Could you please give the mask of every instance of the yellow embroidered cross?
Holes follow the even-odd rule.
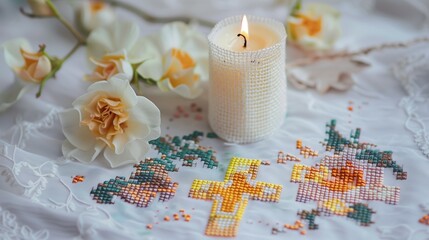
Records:
[[[228,168],[223,182],[219,182],[204,180],[194,180],[189,193],[189,197],[197,199],[210,200],[214,201],[206,229],[205,234],[210,236],[233,237],[237,234],[239,224],[249,199],[254,200],[258,200],[266,202],[278,202],[280,198],[280,194],[282,189],[281,185],[255,181],[261,161],[257,160],[233,157]]]

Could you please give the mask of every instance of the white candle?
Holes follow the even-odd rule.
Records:
[[[240,22],[226,26],[218,31],[213,41],[216,44],[220,47],[234,51],[238,52],[259,50],[273,45],[279,42],[280,35],[275,32],[273,28],[266,24],[256,22],[250,23],[250,30],[242,27],[247,25],[246,16],[244,16],[242,22]],[[247,46],[243,47],[244,42],[243,38],[237,36],[238,33],[242,34],[246,37],[247,41]]]
[[[212,128],[220,137],[231,142],[242,143],[247,143],[260,140],[272,134],[283,122],[286,112],[286,76],[285,72],[286,50],[286,35],[284,25],[277,21],[269,19],[249,16],[248,32],[242,30],[242,16],[237,16],[225,19],[217,24],[209,35],[210,49],[210,75],[209,110],[209,121]],[[248,43],[244,48],[244,36]],[[243,36],[236,36],[241,33]]]

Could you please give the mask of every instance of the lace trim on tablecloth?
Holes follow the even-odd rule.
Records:
[[[401,82],[405,89],[408,95],[401,100],[400,105],[404,110],[407,115],[407,119],[405,126],[414,136],[414,140],[421,151],[428,159],[429,157],[429,125],[427,120],[424,119],[429,116],[422,116],[421,108],[428,107],[429,97],[429,79],[426,78],[429,76],[429,58],[428,54],[422,54],[418,55],[414,55],[403,59],[393,66],[393,73]]]
[[[8,211],[4,210],[0,206],[0,239],[16,239],[39,240],[44,240],[49,238],[49,231],[45,229],[36,232],[26,225],[19,224],[16,220],[16,216]]]
[[[62,209],[67,212],[76,212],[78,215],[76,221],[78,233],[76,239],[82,239],[95,238],[100,233],[107,230],[106,227],[114,233],[121,235],[126,227],[121,225],[112,218],[109,213],[102,209],[78,198],[60,176],[57,170],[62,164],[66,164],[70,161],[59,162],[55,162],[49,159],[26,152],[16,146],[5,143],[0,140],[0,188],[7,188],[5,190],[26,198],[45,207],[56,209]],[[50,234],[41,231],[34,233],[28,226],[20,226],[13,223],[15,217],[0,208],[0,239],[47,239]],[[65,199],[60,201],[47,196],[45,190],[54,188],[57,193],[64,190],[68,194]],[[37,126],[45,126],[42,124],[37,124]],[[30,123],[25,126],[31,126]],[[134,233],[126,233],[129,235]]]

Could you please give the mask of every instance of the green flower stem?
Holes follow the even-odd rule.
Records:
[[[53,77],[54,77],[57,72],[61,69],[63,63],[77,51],[82,44],[83,43],[78,43],[61,59],[56,59],[58,58],[48,56],[51,62],[53,67],[50,73],[46,76],[42,80],[39,85],[39,89],[37,93],[36,92],[36,96],[38,99],[41,95],[47,81],[48,80]]]
[[[177,21],[185,22],[186,23],[190,23],[193,19],[202,25],[209,27],[213,27],[215,25],[213,22],[202,19],[191,18],[182,16],[174,17],[157,17],[146,12],[132,5],[122,1],[114,0],[102,0],[103,2],[108,3],[113,6],[119,7],[131,12],[139,16],[148,22],[153,23],[167,23]]]
[[[53,16],[59,20],[73,35],[78,41],[72,49],[61,59],[54,57],[49,56],[46,52],[45,54],[50,60],[53,67],[50,73],[46,76],[42,80],[39,85],[39,89],[36,95],[38,99],[41,95],[46,83],[50,78],[55,77],[55,75],[61,68],[64,62],[72,56],[82,45],[86,44],[86,39],[67,21],[61,14],[52,2],[51,0],[45,0],[45,2],[51,10],[53,14]],[[44,45],[42,50],[44,52]]]
[[[292,16],[296,16],[297,13],[301,10],[302,6],[302,0],[296,0],[295,4],[293,6],[291,11],[289,15]]]
[[[52,0],[45,0],[46,2],[46,3],[52,11],[55,17],[70,31],[79,42],[81,44],[85,44],[86,40],[85,39],[67,20],[63,17],[55,6],[51,1]]]

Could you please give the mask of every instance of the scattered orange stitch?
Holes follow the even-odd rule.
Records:
[[[421,219],[420,217],[419,221],[421,223],[427,225],[429,225],[429,214],[424,215]]]
[[[76,175],[78,176],[73,177],[72,183],[76,183],[83,182],[85,179],[85,177],[80,175]]]

